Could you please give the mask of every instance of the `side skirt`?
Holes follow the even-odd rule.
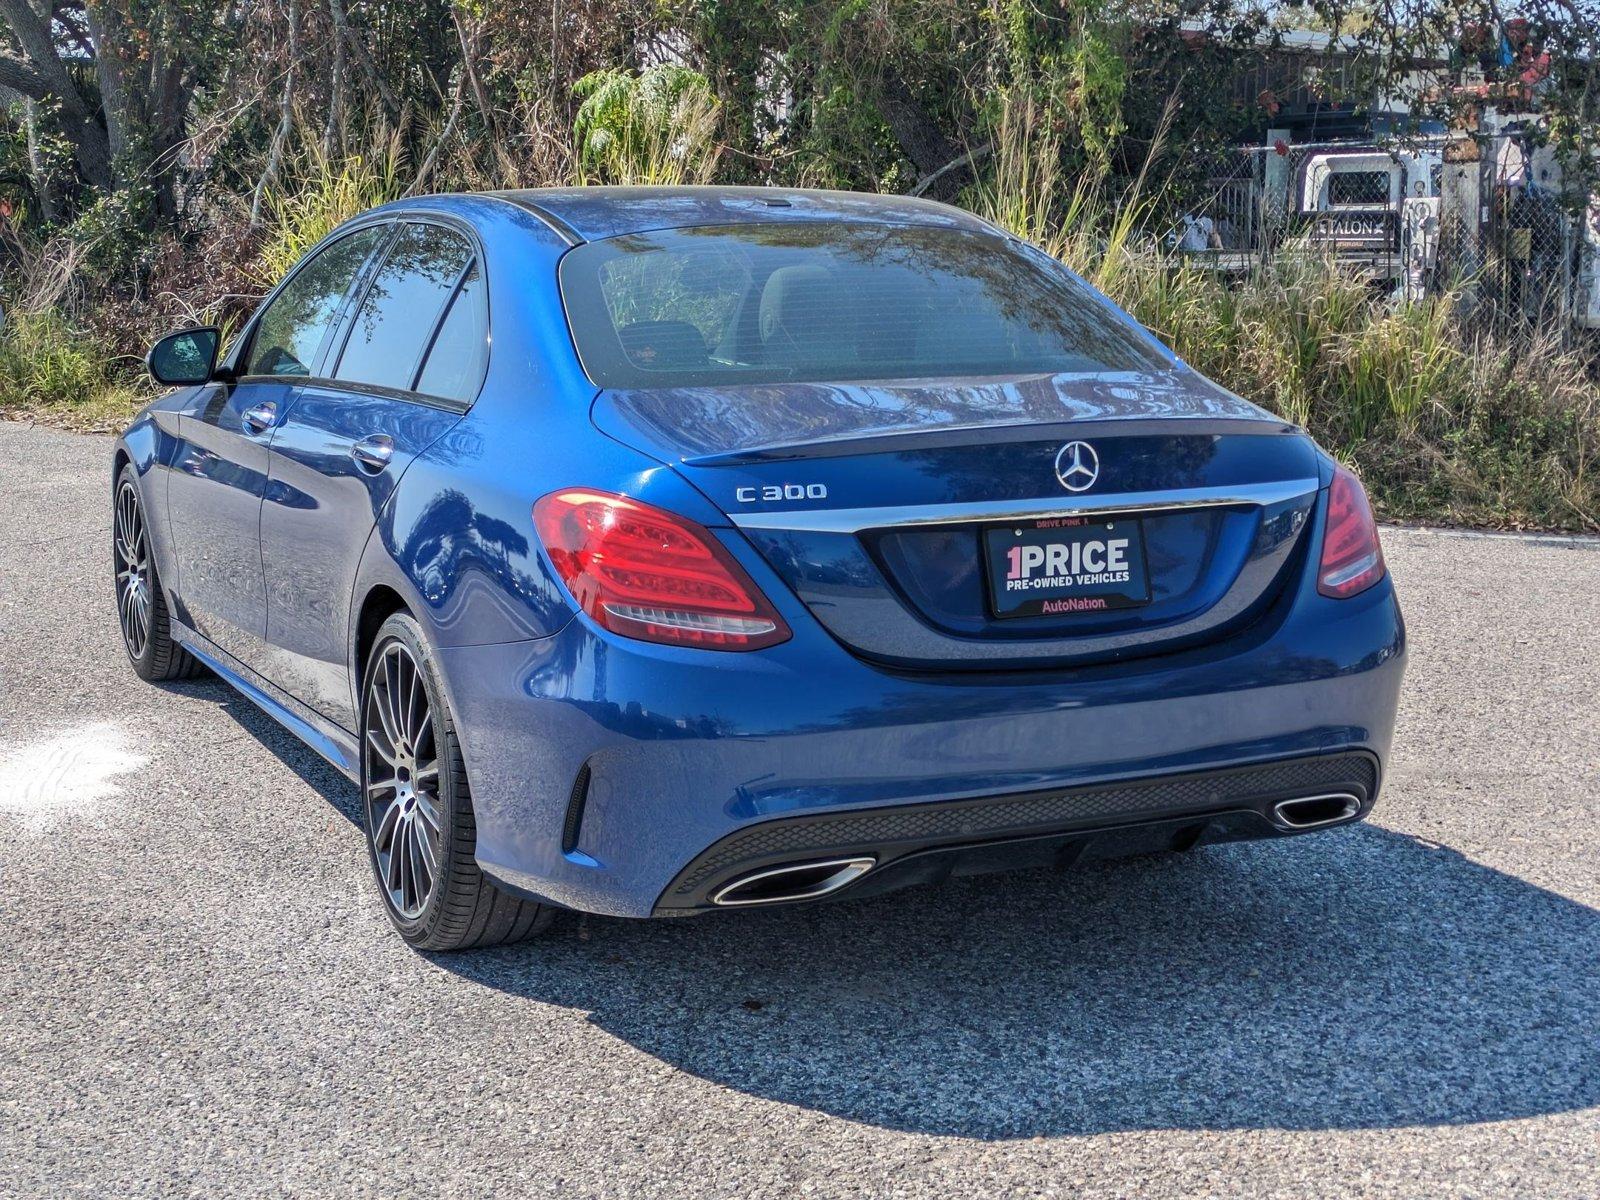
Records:
[[[228,654],[198,632],[174,620],[171,627],[175,640],[241,694],[325,759],[353,782],[359,779],[359,759],[356,741],[349,732],[328,721],[288,695]]]

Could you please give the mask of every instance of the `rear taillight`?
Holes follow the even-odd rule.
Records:
[[[548,494],[533,505],[533,522],[555,568],[582,609],[603,627],[618,634],[654,642],[726,650],[755,650],[785,641],[792,635],[780,616],[727,550],[706,529],[682,517],[618,495],[582,489],[568,489]]]
[[[1386,571],[1374,517],[1364,489],[1356,476],[1342,466],[1335,471],[1330,488],[1318,578],[1318,591],[1325,596],[1342,599],[1356,595],[1379,581]]]

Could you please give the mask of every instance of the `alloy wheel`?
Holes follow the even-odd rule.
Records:
[[[365,701],[365,734],[363,748],[363,788],[378,875],[393,908],[404,918],[415,919],[424,911],[438,879],[443,836],[439,770],[431,707],[418,663],[404,644],[393,640],[380,650]]]
[[[149,643],[152,613],[152,583],[148,540],[137,490],[131,482],[125,482],[119,487],[114,520],[114,560],[120,625],[129,654],[136,661],[143,656]]]

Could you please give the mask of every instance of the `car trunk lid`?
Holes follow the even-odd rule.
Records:
[[[946,383],[810,384],[602,392],[594,419],[606,433],[669,462],[719,507],[832,635],[861,656],[908,669],[999,669],[1084,663],[1158,652],[1229,636],[1258,617],[1279,593],[1297,558],[1319,486],[1318,454],[1305,434],[1184,369],[1156,375],[1041,376]],[[1070,565],[1072,582],[1093,581],[1082,595],[1049,579],[1040,603],[1007,575]],[[1130,579],[1103,570],[1108,549]]]

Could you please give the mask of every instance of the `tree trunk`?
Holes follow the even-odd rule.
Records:
[[[163,54],[152,61],[152,84],[147,109],[158,211],[168,220],[176,220],[179,214],[178,196],[183,164],[181,160],[186,142],[186,95],[182,64]]]
[[[365,77],[380,99],[392,125],[399,126],[403,113],[402,107],[397,97],[376,67],[366,47],[349,23],[343,0],[329,0],[329,10],[337,35],[346,41]]]
[[[101,92],[109,152],[116,184],[120,188],[126,181],[121,177],[127,172],[130,143],[130,127],[136,120],[130,111],[126,69],[120,54],[121,35],[120,22],[114,9],[103,9],[98,5],[85,5],[85,12],[88,26],[96,49],[94,65]]]
[[[36,102],[30,98],[25,98],[24,105],[27,153],[34,189],[39,199],[41,214],[46,223],[53,223],[58,219],[59,211],[56,202],[54,185],[43,166],[38,147],[36,111]]]
[[[926,194],[933,198],[945,200],[953,199],[970,170],[970,165],[953,168],[933,179],[928,178],[961,157],[962,149],[946,137],[899,76],[890,74],[883,78],[880,111],[902,151],[917,169],[920,181],[927,182]]]
[[[298,0],[290,0],[288,14],[289,22],[288,55],[289,64],[280,101],[280,117],[269,144],[267,162],[254,190],[252,198],[250,223],[252,227],[259,225],[265,189],[276,176],[284,145],[292,129],[293,117],[293,93],[298,62]]]
[[[75,158],[88,184],[107,192],[113,188],[112,154],[106,131],[99,125],[94,113],[74,84],[57,54],[48,24],[26,0],[0,0],[0,12],[27,61],[27,65],[0,58],[0,83],[38,101],[53,97],[59,102],[61,126],[74,146]]]
[[[346,56],[347,52],[345,40],[335,32],[329,84],[329,106],[322,137],[321,150],[323,158],[330,160],[334,157],[335,140],[343,141],[342,115],[345,87]]]
[[[493,109],[488,100],[475,66],[476,49],[478,40],[476,27],[473,37],[469,40],[458,9],[452,6],[451,13],[462,54],[462,70],[473,91],[475,100],[493,144],[501,144]]]

